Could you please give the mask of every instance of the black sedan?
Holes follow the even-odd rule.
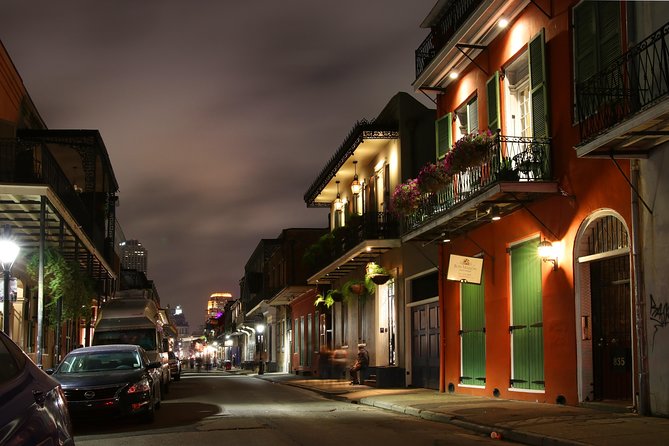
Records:
[[[50,377],[35,365],[9,337],[0,331],[0,444],[10,446],[46,444],[74,446],[72,427],[64,395],[57,381]]]
[[[73,418],[103,417],[107,416],[114,417],[118,416],[137,415],[146,423],[153,420],[161,399],[160,386],[160,362],[151,362],[142,347],[135,345],[103,345],[76,349],[70,352],[51,375],[60,382],[66,396],[68,406]]]

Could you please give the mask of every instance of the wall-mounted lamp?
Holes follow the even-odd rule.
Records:
[[[490,209],[490,213],[492,221],[497,221],[501,219],[501,216],[498,208],[496,207],[498,206],[492,206]]]
[[[360,193],[361,189],[361,184],[358,179],[357,170],[357,160],[353,162],[354,167],[354,171],[355,171],[353,180],[351,184],[351,188],[353,195],[356,195]]]
[[[449,73],[449,77],[452,79],[456,79],[460,76],[459,75],[457,72],[453,71]]]
[[[554,245],[550,241],[546,240],[542,240],[538,246],[538,254],[541,259],[545,262],[552,262],[554,271],[558,269],[557,258],[557,254]]]
[[[498,23],[498,27],[503,29],[507,27],[509,23],[508,19],[504,18],[501,18]]]
[[[339,191],[339,185],[340,181],[338,179],[336,182],[337,189],[337,193],[336,198],[334,202],[334,208],[336,211],[340,211],[342,209],[343,205]]]

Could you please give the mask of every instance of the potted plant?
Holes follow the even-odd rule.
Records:
[[[366,273],[366,278],[369,278],[374,284],[379,285],[386,283],[391,277],[389,272],[375,262],[371,262],[367,264]]]
[[[470,133],[456,141],[451,150],[447,153],[448,163],[450,167],[450,173],[464,172],[467,168],[480,165],[491,155],[496,142],[495,136],[489,131],[484,132]]]
[[[418,189],[423,193],[434,193],[445,188],[451,178],[446,169],[446,165],[442,160],[434,163],[429,163],[422,167],[416,180]]]
[[[369,296],[373,295],[375,288],[375,284],[371,280],[366,277],[364,280],[359,279],[355,279],[347,281],[342,287],[342,293],[345,299],[349,299],[353,298],[364,299]]]
[[[419,207],[419,199],[421,194],[416,179],[409,179],[404,183],[397,185],[393,192],[391,199],[391,208],[397,215],[410,215],[416,212]]]
[[[314,302],[314,306],[328,309],[335,303],[333,302],[338,302],[342,300],[342,292],[336,289],[331,289],[326,292],[324,296],[323,294],[318,294]]]
[[[507,157],[503,157],[500,162],[500,166],[499,170],[496,175],[497,179],[501,181],[519,181],[519,174],[518,170],[513,168],[512,162],[511,158]]]

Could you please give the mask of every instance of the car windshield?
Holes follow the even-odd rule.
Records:
[[[110,331],[96,331],[94,337],[94,345],[126,344],[139,345],[149,352],[157,349],[156,338],[156,331],[151,329],[140,329],[136,330]]]
[[[115,351],[111,352],[74,353],[65,357],[57,372],[62,374],[75,373],[104,371],[115,370],[126,370],[137,369],[141,367],[141,359],[139,353],[132,351]]]

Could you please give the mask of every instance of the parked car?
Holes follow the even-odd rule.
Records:
[[[10,446],[36,444],[74,445],[72,426],[64,394],[57,381],[38,368],[9,337],[0,331],[0,444]]]
[[[180,360],[178,359],[173,351],[168,351],[168,361],[170,369],[172,379],[179,382],[181,371],[182,365]]]
[[[73,419],[92,417],[99,419],[104,416],[137,416],[146,422],[152,422],[161,400],[161,362],[157,361],[151,362],[145,350],[138,345],[116,344],[78,348],[67,354],[61,363],[52,373],[52,377],[60,382],[67,399],[67,403]]]

